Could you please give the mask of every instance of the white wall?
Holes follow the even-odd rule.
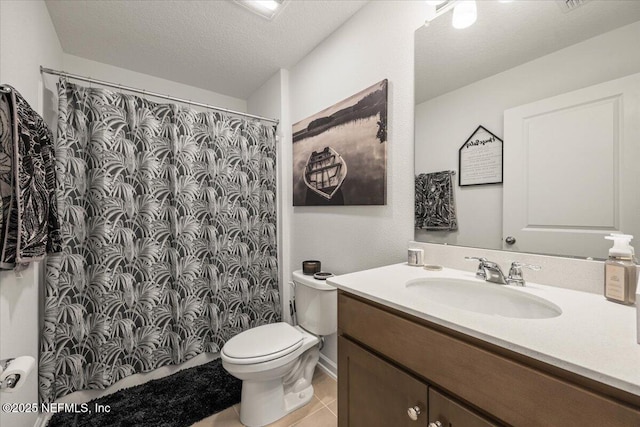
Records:
[[[337,274],[346,273],[401,261],[406,258],[406,244],[413,236],[414,190],[413,177],[414,43],[413,32],[425,21],[422,2],[373,1],[367,5],[290,70],[290,96],[292,123],[305,118],[386,78],[389,80],[387,162],[387,206],[352,206],[292,207],[291,183],[281,190],[291,217],[291,270],[300,269],[304,259],[319,259],[323,269]],[[331,336],[322,352],[332,361],[337,361],[336,338]],[[291,160],[291,145],[287,144],[285,157]],[[290,172],[284,179],[292,180]]]
[[[290,221],[286,207],[282,189],[290,185],[290,179],[291,159],[285,159],[286,151],[281,148],[291,145],[291,127],[289,107],[289,70],[281,69],[247,99],[247,112],[265,117],[279,119],[277,131],[278,139],[276,143],[277,149],[277,203],[278,215],[277,222],[279,273],[278,277],[282,307],[283,320],[290,322],[289,302],[292,294],[292,288],[290,284],[291,277],[289,273],[290,269]]]
[[[62,50],[45,5],[42,1],[0,1],[0,83],[9,84],[15,87],[30,105],[44,117],[50,125],[55,123],[56,109],[52,94],[44,90],[39,70],[41,63],[57,67],[62,65]],[[31,265],[19,278],[11,271],[0,271],[0,359],[28,355],[38,359],[38,309],[39,291],[38,280],[41,271],[38,265]],[[0,403],[16,402],[25,403],[34,403],[38,402],[37,385],[37,369],[34,369],[22,388],[11,394],[4,392],[0,393]],[[37,414],[19,413],[6,413],[0,410],[0,425],[16,427],[33,426]]]
[[[503,113],[506,109],[628,75],[640,71],[640,58],[637,45],[640,38],[640,21],[545,56],[438,97],[416,106],[415,163],[416,173],[431,172],[443,170],[458,170],[458,150],[480,123],[499,137],[503,138]],[[475,187],[458,187],[456,183],[455,190],[459,228],[458,232],[427,232],[423,230],[416,230],[416,240],[497,249],[502,248],[502,185],[491,185]]]
[[[110,82],[181,98],[237,111],[246,112],[247,105],[245,100],[235,98],[199,88],[148,75],[64,53],[63,58],[63,71]],[[171,102],[163,99],[154,99],[158,102]],[[88,83],[78,82],[82,85],[88,85]]]

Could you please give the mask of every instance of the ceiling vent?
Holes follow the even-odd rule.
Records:
[[[556,0],[556,2],[564,13],[566,13],[572,11],[586,3],[591,0]]]

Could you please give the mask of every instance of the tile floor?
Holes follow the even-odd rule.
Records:
[[[313,399],[305,406],[291,413],[272,424],[268,427],[337,427],[337,384],[335,380],[319,368],[316,368],[313,379],[314,393]],[[239,404],[225,410],[200,421],[191,427],[242,427],[239,418]]]

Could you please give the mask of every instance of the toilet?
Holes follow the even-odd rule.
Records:
[[[337,329],[337,289],[324,281],[305,275],[300,270],[293,273],[297,326],[292,326],[285,322],[263,325],[245,331],[228,340],[221,351],[222,366],[233,376],[243,381],[240,412],[240,419],[243,424],[250,427],[264,426],[303,406],[311,400],[314,393],[312,383],[313,372],[318,361],[323,336],[335,333]]]

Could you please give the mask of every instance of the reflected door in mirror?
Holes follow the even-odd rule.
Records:
[[[548,252],[550,239],[555,243],[553,253],[567,255],[604,258],[610,245],[602,237],[612,232],[622,232],[640,237],[636,218],[640,209],[640,168],[631,160],[640,158],[640,73],[510,109],[505,112],[505,169],[503,209],[503,236],[513,236],[517,242],[512,245],[504,244],[504,249],[540,253]]]

